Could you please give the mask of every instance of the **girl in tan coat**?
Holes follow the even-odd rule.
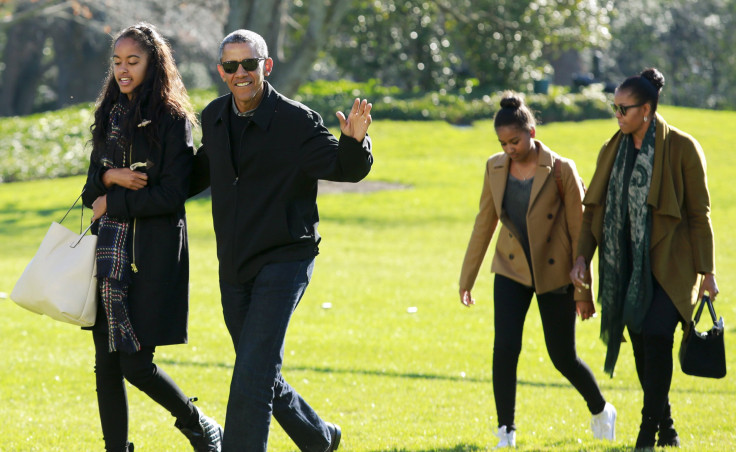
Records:
[[[582,188],[574,163],[559,156],[536,139],[534,115],[517,93],[506,92],[494,120],[495,130],[504,152],[493,155],[487,162],[480,207],[462,267],[459,292],[461,302],[468,307],[475,304],[471,291],[490,242],[500,219],[501,226],[491,269],[495,273],[494,290],[494,316],[493,383],[498,421],[499,447],[514,447],[516,438],[514,419],[516,390],[516,371],[522,344],[523,325],[532,297],[536,294],[548,352],[556,368],[565,376],[584,398],[593,417],[591,427],[596,438],[614,439],[616,412],[613,406],[606,402],[590,369],[575,353],[575,325],[576,311],[584,321],[595,313],[588,279],[585,290],[574,291],[569,277],[582,219]],[[555,173],[555,167],[559,167],[559,177]]]

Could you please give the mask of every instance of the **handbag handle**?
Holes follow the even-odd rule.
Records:
[[[708,306],[712,321],[715,327],[719,327],[719,323],[712,301],[708,295],[703,295],[703,296],[693,321],[696,326],[700,319],[704,306]]]
[[[94,224],[94,222],[91,222],[87,228],[80,234],[78,240],[77,240],[73,243],[69,245],[72,248],[76,248],[76,247],[81,241]]]
[[[88,227],[81,232],[79,238],[69,246],[72,248],[74,248],[79,244],[83,238],[91,228],[95,222],[91,222]],[[71,211],[75,207],[77,203],[81,198],[85,190],[83,189],[79,196],[77,198],[72,205],[67,211],[59,222],[60,225]],[[83,225],[83,217],[84,205],[82,202],[82,211],[80,221],[80,231],[82,231]]]
[[[85,190],[83,189],[79,196],[78,197],[67,211],[59,222],[60,225],[66,218],[71,211],[76,205],[77,203],[81,198]],[[83,219],[83,214],[84,204],[82,204],[82,219]],[[82,228],[82,220],[80,220],[80,232]]]

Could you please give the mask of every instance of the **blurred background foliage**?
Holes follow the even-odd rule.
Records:
[[[651,65],[660,68],[668,79],[662,103],[702,108],[733,109],[736,105],[736,57],[733,52],[736,0],[156,0],[0,0],[0,115],[9,118],[0,120],[0,181],[78,174],[86,168],[89,116],[109,65],[111,39],[121,29],[142,20],[153,23],[172,44],[180,70],[199,110],[225,88],[216,70],[218,44],[224,35],[237,28],[253,29],[265,37],[276,68],[268,79],[281,92],[305,103],[320,113],[328,125],[335,126],[334,111],[345,109],[357,95],[373,101],[377,118],[400,120],[444,120],[460,126],[494,114],[501,90],[512,89],[524,92],[543,122],[609,117],[610,90],[627,77]]]
[[[124,27],[142,20],[154,23],[171,42],[189,88],[223,87],[215,70],[218,41],[228,32],[237,28],[250,28],[265,36],[277,65],[271,79],[280,91],[289,96],[296,94],[302,84],[316,80],[374,81],[409,94],[464,95],[478,89],[486,95],[505,88],[531,92],[540,80],[574,88],[596,82],[614,84],[648,66],[658,66],[668,78],[667,101],[676,105],[730,109],[736,105],[736,92],[729,87],[736,79],[736,58],[733,54],[736,2],[724,0],[248,0],[127,0],[1,0],[0,5],[0,116],[23,115],[94,100],[108,66],[111,36]]]

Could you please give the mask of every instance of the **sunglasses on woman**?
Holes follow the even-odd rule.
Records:
[[[631,108],[639,107],[644,105],[647,103],[642,103],[634,105],[617,105],[613,103],[612,102],[611,107],[614,113],[615,114],[620,112],[621,116],[626,116],[627,110]]]
[[[257,69],[261,60],[265,60],[267,58],[250,58],[237,61],[227,61],[220,63],[225,73],[232,74],[238,71],[238,66],[242,65],[243,69],[246,71],[253,71]]]

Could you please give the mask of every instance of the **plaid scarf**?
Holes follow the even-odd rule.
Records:
[[[656,124],[652,119],[635,161],[629,182],[624,180],[626,154],[636,152],[631,135],[623,135],[609,180],[604,217],[604,228],[601,248],[600,271],[601,285],[599,298],[602,305],[601,328],[601,338],[607,345],[607,349],[604,370],[612,376],[619,353],[623,329],[627,327],[636,333],[640,333],[645,316],[651,303],[652,293],[652,282],[649,251],[651,228],[651,209],[647,203],[653,167]],[[627,215],[630,235],[626,235]]]
[[[98,277],[100,284],[100,293],[108,324],[108,343],[110,352],[121,351],[132,353],[139,351],[141,347],[130,321],[128,303],[128,289],[130,282],[130,258],[128,254],[128,246],[130,238],[130,226],[129,221],[104,214],[99,223],[97,249],[96,254]],[[128,106],[119,102],[112,108],[109,119],[106,146],[101,158],[102,165],[107,168],[120,168],[128,166],[126,151],[129,145],[128,139],[122,133],[122,125],[129,112]]]

